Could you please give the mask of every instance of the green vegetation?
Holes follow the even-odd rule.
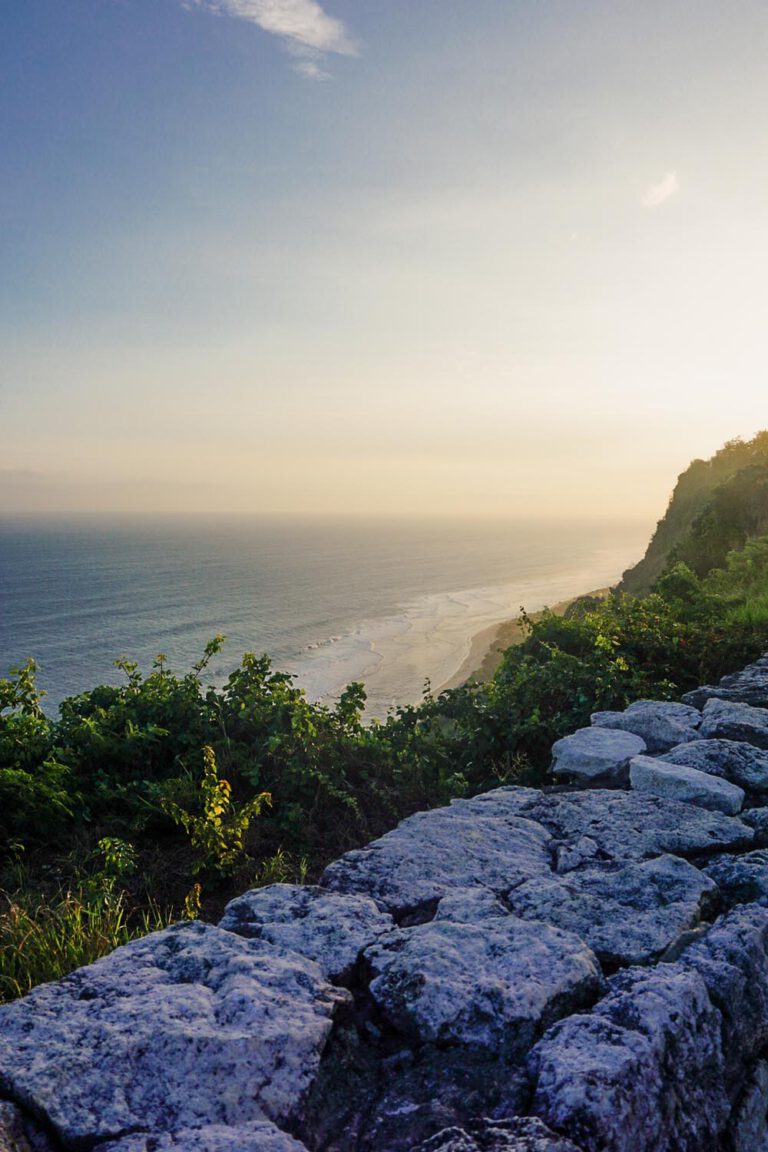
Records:
[[[222,687],[204,686],[203,671],[224,640],[216,636],[191,672],[176,676],[161,655],[145,677],[130,661],[118,661],[126,680],[121,686],[100,686],[65,701],[55,719],[43,714],[32,660],[0,682],[0,850],[5,861],[4,909],[0,914],[0,996],[10,998],[174,917],[217,917],[226,899],[254,884],[315,878],[329,860],[378,836],[409,813],[506,782],[543,783],[553,740],[588,722],[592,710],[621,708],[640,697],[671,698],[747,663],[768,648],[768,531],[768,433],[747,445],[730,444],[708,465],[697,464],[682,478],[660,532],[667,544],[652,587],[641,599],[620,591],[604,600],[583,597],[562,618],[546,612],[536,622],[524,617],[526,638],[507,652],[494,678],[487,685],[468,684],[395,711],[384,722],[363,722],[365,692],[361,684],[350,684],[333,707],[311,704],[289,676],[273,669],[267,656],[248,654]],[[676,502],[682,484],[685,514]]]

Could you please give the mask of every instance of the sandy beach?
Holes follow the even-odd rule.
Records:
[[[470,680],[481,683],[489,680],[500,665],[504,651],[511,646],[521,643],[525,638],[525,633],[520,616],[488,627],[478,632],[473,638],[470,651],[463,663],[454,675],[440,687],[439,691],[457,687]],[[587,596],[603,598],[610,593],[610,586],[572,597],[556,604],[549,610],[556,615],[563,615],[570,605],[583,596]],[[544,610],[529,614],[532,620],[540,619]]]

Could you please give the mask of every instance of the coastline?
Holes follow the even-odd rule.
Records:
[[[491,678],[501,663],[504,651],[508,648],[521,643],[525,638],[525,633],[519,616],[484,628],[473,636],[469,653],[455,674],[436,691],[435,696],[443,691],[458,687],[470,681],[484,683]],[[551,607],[529,614],[531,620],[535,621],[541,618],[545,611],[550,611],[555,615],[563,615],[574,602],[585,596],[604,598],[611,592],[610,586],[583,593],[560,602]]]

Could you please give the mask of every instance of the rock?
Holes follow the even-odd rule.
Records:
[[[340,895],[315,886],[277,884],[247,892],[228,903],[219,927],[250,939],[262,939],[286,949],[295,951],[317,963],[324,976],[334,983],[349,977],[363,948],[394,926],[391,916],[381,912],[371,898],[354,894]]]
[[[566,874],[585,865],[591,864],[600,858],[600,849],[595,840],[588,836],[581,836],[572,844],[559,844],[556,849],[556,870],[558,874]]]
[[[768,909],[751,904],[738,906],[718,919],[701,942],[691,946],[679,960],[680,967],[696,971],[704,980],[711,1000],[719,1010],[722,1018],[721,1028],[725,1066],[724,1085],[731,1099],[735,1100],[747,1072],[760,1056],[768,1038]]]
[[[698,708],[703,708],[708,700],[716,698],[762,707],[768,707],[768,657],[764,657],[740,671],[724,677],[717,686],[704,686],[687,693],[683,698],[683,702]]]
[[[98,1145],[96,1152],[177,1152],[307,1152],[306,1146],[268,1122],[256,1122],[246,1125],[232,1127],[208,1125],[192,1129],[183,1129],[176,1132],[146,1133],[136,1133],[118,1140]]]
[[[764,807],[756,807],[740,813],[740,819],[754,830],[754,842],[756,846],[768,846],[768,808]]]
[[[754,839],[754,830],[739,819],[712,812],[675,800],[670,800],[633,791],[595,790],[551,794],[521,805],[521,814],[542,825],[553,835],[558,853],[560,844],[570,846],[587,837],[598,845],[600,859],[620,861],[638,860],[668,853],[683,856],[748,849]]]
[[[311,1095],[300,1135],[315,1152],[411,1152],[423,1141],[450,1126],[461,1125],[481,1115],[517,1115],[526,1109],[530,1088],[524,1068],[499,1054],[461,1047],[421,1046],[415,1051],[403,1045],[392,1053],[391,1039],[380,1049],[358,1029],[336,1028]]]
[[[703,870],[717,885],[725,902],[730,906],[743,903],[768,903],[768,849],[759,849],[744,855],[721,857],[707,864]]]
[[[743,790],[725,780],[683,765],[673,764],[647,756],[633,758],[630,767],[630,782],[633,790],[644,793],[689,803],[710,811],[718,811],[730,815],[736,815],[741,809],[746,795]]]
[[[571,1141],[555,1134],[536,1117],[521,1117],[510,1120],[500,1121],[480,1121],[465,1128],[448,1128],[420,1146],[415,1152],[581,1152]]]
[[[665,855],[642,863],[631,863],[617,869],[591,869],[561,877],[538,877],[523,884],[509,894],[509,904],[515,914],[530,920],[540,920],[576,934],[588,944],[602,962],[612,965],[648,963],[661,955],[685,932],[698,924],[702,914],[712,903],[717,890],[714,881],[681,858]]]
[[[489,919],[509,916],[509,909],[487,889],[479,888],[455,889],[440,900],[434,917],[435,921],[446,920],[462,923],[476,923]]]
[[[648,700],[639,700],[622,712],[597,712],[591,716],[592,723],[600,730],[622,730],[636,735],[644,741],[646,748],[634,754],[639,755],[646,751],[650,754],[667,751],[679,744],[696,740],[702,714],[695,708],[680,703]]]
[[[265,1118],[281,1124],[297,1115],[318,1068],[337,1005],[349,997],[325,984],[315,963],[261,942],[247,941],[210,925],[180,924],[135,941],[57,983],[40,986],[23,999],[0,1008],[0,1091],[45,1120],[66,1146],[87,1146],[135,1130],[173,1131],[207,1124],[240,1125]]]
[[[382,939],[365,952],[372,971],[370,994],[391,1026],[417,1043],[460,1045],[501,1055],[522,1056],[551,1022],[595,999],[603,986],[599,966],[593,954],[577,936],[540,923],[530,923],[513,916],[483,919],[481,932],[476,925],[444,920],[397,931]]]
[[[552,748],[552,772],[554,776],[565,777],[583,785],[619,787],[625,786],[628,780],[629,762],[631,758],[645,751],[645,744],[640,738],[627,732],[614,732],[599,728],[584,728],[557,741]]]
[[[575,1015],[553,1027],[533,1051],[529,1062],[536,1082],[532,1111],[557,1131],[566,1132],[587,1149],[605,1152],[704,1152],[720,1146],[719,1138],[730,1114],[730,1101],[725,1090],[720,1015],[709,999],[705,983],[697,973],[673,964],[650,970],[631,969],[611,979],[611,991],[590,1015]]]
[[[768,1152],[768,1063],[764,1060],[760,1060],[748,1080],[742,1093],[739,1104],[729,1126],[729,1147],[732,1152]]]
[[[480,816],[472,808],[450,807],[416,814],[364,849],[350,852],[328,867],[321,878],[321,885],[333,891],[371,896],[379,906],[395,914],[431,915],[438,900],[454,888],[485,887],[501,893],[530,876],[551,870],[548,848],[550,837],[544,829],[531,821],[517,817]]]
[[[761,793],[768,792],[768,753],[762,752],[749,743],[722,739],[703,739],[681,745],[659,757],[663,761],[674,764],[687,766],[734,783],[748,792]]]
[[[719,699],[710,699],[704,707],[700,732],[703,739],[726,739],[746,742],[763,749],[768,749],[768,709],[753,707],[747,704],[731,702]]]
[[[33,1120],[26,1116],[12,1103],[0,1100],[0,1152],[55,1152],[53,1145]]]

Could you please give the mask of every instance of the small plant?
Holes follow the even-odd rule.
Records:
[[[264,791],[238,808],[231,801],[231,787],[228,781],[219,778],[213,749],[207,745],[203,748],[203,772],[200,784],[201,814],[190,813],[173,800],[166,798],[161,801],[163,809],[174,822],[185,829],[198,856],[195,866],[195,872],[208,870],[223,876],[232,875],[241,865],[245,855],[245,838],[252,820],[260,814],[265,805],[271,804],[271,795]]]

